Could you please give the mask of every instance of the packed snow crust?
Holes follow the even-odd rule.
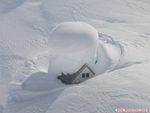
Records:
[[[149,113],[150,109],[150,69],[149,71],[150,63],[150,35],[149,31],[150,27],[150,0],[67,0],[16,0],[1,0],[0,3],[0,107],[0,113],[55,113],[116,113],[115,108],[147,108]],[[84,61],[88,62],[90,67],[95,71],[98,76],[82,83],[78,85],[72,85],[66,86],[56,79],[56,75],[60,70],[73,72],[77,70]],[[89,39],[79,41],[78,37],[74,40],[74,37],[88,34],[87,39],[91,35]],[[83,52],[83,59],[80,53],[80,47],[76,46],[78,42],[87,52]],[[59,43],[54,43],[56,36],[52,37],[56,33]],[[70,37],[67,37],[69,34],[75,34]],[[92,29],[87,33],[87,28]],[[89,63],[89,57],[93,58]],[[57,36],[63,34],[67,36]],[[98,62],[94,64],[96,58]],[[71,52],[71,54],[66,54],[67,52]],[[92,44],[87,47],[88,43]],[[80,26],[88,26],[86,27],[78,27]],[[74,52],[70,51],[74,48]],[[72,45],[67,46],[68,43]],[[97,47],[97,54],[95,51]],[[59,30],[64,32],[58,32]],[[92,53],[88,52],[91,50]],[[71,43],[73,41],[76,43]]]

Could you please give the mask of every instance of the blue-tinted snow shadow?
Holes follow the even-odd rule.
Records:
[[[0,0],[0,13],[6,13],[10,12],[20,6],[26,1],[24,0]]]
[[[5,113],[9,113],[10,110],[12,112],[10,113],[15,113],[19,112],[20,113],[24,113],[25,111],[29,111],[31,112],[36,111],[36,113],[42,113],[46,112],[51,105],[55,102],[67,87],[67,86],[62,85],[62,86],[50,89],[52,88],[48,86],[51,85],[49,78],[50,79],[47,73],[39,72],[32,74],[21,86],[21,88],[10,91],[9,96],[8,102]]]
[[[138,64],[142,64],[144,62],[138,61],[134,62],[129,62],[121,64],[116,65],[111,71],[110,69],[110,72],[113,71],[125,68]]]
[[[63,86],[57,83],[57,78],[55,78],[47,73],[41,72],[36,72],[38,73],[34,73],[23,82],[21,86],[22,86],[23,89],[29,91],[41,91],[39,92],[44,91],[49,91],[56,88],[60,86]]]

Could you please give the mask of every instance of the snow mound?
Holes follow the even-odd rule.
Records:
[[[0,13],[4,13],[9,12],[18,7],[26,0],[1,0],[0,3]]]
[[[94,57],[98,44],[98,35],[97,30],[88,24],[83,22],[65,22],[60,24],[55,28],[53,29],[49,38],[49,46],[56,54],[71,55],[75,55],[80,56],[85,55],[89,56]]]
[[[61,54],[60,56],[59,52],[57,55],[50,55],[49,68],[48,73],[38,72],[31,75],[23,82],[22,86],[23,90],[30,91],[43,91],[55,89],[64,85],[60,84],[60,81],[57,80],[57,76],[61,73],[73,73],[79,70],[83,64],[84,65],[86,63],[85,60],[78,57],[74,57],[70,55],[66,56],[68,55]],[[104,73],[106,71],[111,69],[118,64],[118,60],[120,59],[121,53],[121,49],[117,46],[117,42],[114,41],[113,38],[106,36],[108,35],[102,34],[99,37],[98,44],[98,48],[96,49],[97,53],[96,62],[95,61],[93,65],[89,65],[95,73],[97,75]],[[89,59],[89,63],[91,61],[93,60]],[[79,54],[75,55],[76,56]]]
[[[150,0],[61,0],[0,0],[0,76],[11,78],[8,81],[0,79],[0,100],[0,105],[4,106],[0,108],[0,112],[7,113],[101,113],[99,112],[108,113],[116,113],[115,108],[146,108],[150,109],[150,78],[149,74],[150,60],[150,30]],[[84,62],[91,62],[90,66],[96,74],[102,74],[81,84],[77,85],[62,86],[57,89],[53,84],[61,82],[56,80],[56,76],[51,71],[58,72],[61,70],[68,72],[68,70],[76,71]],[[96,47],[93,41],[97,37],[88,40],[87,36],[84,41],[78,41],[78,37],[80,33],[72,36],[76,36],[71,44],[72,38],[68,36],[69,40],[62,40],[67,37],[62,37],[65,30],[63,30],[68,28],[67,33],[74,34],[71,31],[77,27],[76,32],[79,29],[87,33],[91,33],[94,30],[86,31],[89,27],[78,22],[74,26],[70,23],[67,25],[58,24],[67,21],[84,21],[95,27],[103,35],[98,36],[100,41],[94,41],[99,43],[97,51],[97,56],[98,62],[94,65],[96,53],[94,47]],[[48,76],[44,74],[37,73],[32,75],[26,79],[24,89],[20,89],[20,86],[14,87],[10,89],[8,84],[13,80],[14,76],[19,80],[25,77],[27,77],[34,72],[42,71],[47,72],[48,64],[50,64]],[[58,39],[52,35],[57,32],[57,33],[61,35],[58,43],[52,43],[53,39]],[[50,50],[50,63],[47,56],[42,54]],[[54,90],[46,91],[47,89],[51,89],[50,87],[56,88]],[[51,29],[57,25],[59,25],[50,33]],[[61,33],[58,33],[58,28],[62,31]],[[48,48],[48,41],[47,37],[49,37],[49,46]],[[50,43],[55,44],[53,47]],[[50,78],[54,76],[54,80]],[[136,61],[143,61],[141,63]],[[91,41],[88,46],[89,40]],[[6,104],[7,95],[8,99]],[[91,50],[91,53],[87,53]]]
[[[0,105],[0,113],[3,113],[3,107],[4,106]]]
[[[80,67],[86,63],[87,64],[92,65],[95,63],[97,56],[98,41],[99,39],[97,30],[90,25],[86,23],[82,22],[65,22],[58,25],[53,29],[49,38],[49,44],[50,52],[54,57],[54,59],[50,60],[49,73],[56,72],[61,73],[62,71],[64,72],[68,72],[70,69],[71,71],[72,72],[77,71]]]
[[[51,82],[49,81],[51,81],[49,76],[46,74],[48,73],[38,72],[33,74],[23,82],[22,87],[24,90],[35,91],[40,91],[49,90],[51,87]]]

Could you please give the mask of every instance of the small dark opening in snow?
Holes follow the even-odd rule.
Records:
[[[89,77],[89,73],[86,73],[86,77]]]
[[[90,74],[88,73],[83,73],[82,76],[82,78],[86,78],[87,77],[88,78]]]
[[[82,78],[85,78],[86,77],[84,72],[82,75]]]

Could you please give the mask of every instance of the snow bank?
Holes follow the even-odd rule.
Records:
[[[6,13],[13,10],[14,9],[20,6],[25,0],[1,0],[0,3],[0,13]]]
[[[30,76],[24,84],[28,84],[23,87],[27,90],[20,93],[19,96],[17,92],[12,96],[10,92],[4,112],[7,113],[34,113],[32,112],[41,113],[67,113],[65,112],[74,113],[98,113],[103,112],[110,113],[115,113],[115,109],[119,107],[134,108],[145,107],[149,108],[150,104],[150,89],[149,91],[150,83],[149,69],[150,63],[150,40],[150,35],[149,31],[150,27],[150,1],[148,0],[106,0],[68,0],[66,3],[66,0],[54,0],[56,1],[48,0],[0,0],[0,70],[0,74],[4,76],[8,74],[17,76],[29,75],[30,68],[24,66],[24,60],[33,58],[38,58],[39,53],[47,51],[47,36],[50,39],[49,33],[54,26],[62,22],[71,21],[84,21],[93,25],[103,33],[111,36],[118,40],[124,48],[124,54],[120,64],[116,67],[117,71],[113,71],[96,77],[85,82],[79,85],[72,85],[61,91],[51,93],[45,96],[45,90],[50,89],[47,86],[53,87],[52,82],[58,82],[52,79],[48,76],[44,74],[35,74]],[[59,51],[54,51],[55,55],[50,57],[49,76],[52,71],[58,72],[62,69],[61,71],[76,70],[83,63],[89,60],[84,58],[88,58],[82,49],[76,49],[76,41],[69,47],[64,44],[67,48],[65,51],[62,47]],[[112,59],[118,58],[118,54],[114,53],[111,48],[113,44],[109,44],[107,39],[104,49],[100,47],[98,51],[98,58],[103,61],[99,61],[94,67],[99,74],[99,70],[105,71],[110,64],[114,63]],[[0,104],[4,105],[7,94],[5,91],[9,88],[0,87]],[[40,65],[49,60],[42,58],[35,60],[42,62],[38,65],[33,62],[35,66],[40,67],[40,70],[35,69],[38,71],[45,70],[47,66]],[[143,62],[140,64],[125,68],[124,62],[133,61],[139,61],[140,58]],[[9,97],[14,96],[18,99],[23,101],[9,101]],[[23,56],[23,59],[15,60],[18,59],[15,55]],[[60,43],[56,43],[59,48],[64,45]],[[39,92],[40,94],[42,88],[42,95],[34,96]],[[91,69],[94,60],[91,60]],[[10,53],[15,57],[9,57]],[[69,30],[74,28],[68,27]],[[81,30],[81,26],[77,28]],[[83,53],[83,57],[79,56]],[[68,40],[65,40],[67,45]],[[80,46],[87,47],[79,44]],[[107,54],[101,54],[105,52]],[[72,48],[75,47],[75,50]],[[48,77],[48,79],[44,78]],[[30,90],[28,94],[28,90]]]
[[[60,24],[55,28],[53,29],[49,38],[49,46],[53,51],[54,54],[61,54],[69,56],[79,56],[81,57],[83,55],[94,57],[93,55],[95,55],[97,46],[98,44],[98,34],[95,28],[94,28],[88,24],[83,22],[65,22]]]
[[[51,80],[47,73],[39,72],[37,73],[35,73],[33,74],[23,82],[22,87],[24,90],[35,91],[40,91],[49,90],[53,87],[52,86]]]
[[[89,55],[86,52],[87,56],[82,55],[84,54],[75,54],[73,50],[72,53],[74,56],[63,53],[61,54],[58,52],[67,51],[67,50],[70,51],[69,53],[71,53],[72,52],[68,49],[68,45],[64,48],[59,47],[59,49],[55,46],[49,45],[52,47],[50,48],[55,48],[56,51],[52,51],[54,52],[53,55],[50,55],[49,67],[49,71],[50,72],[46,73],[41,72],[35,73],[30,76],[23,82],[22,87],[24,90],[33,91],[43,91],[53,89],[58,87],[62,87],[63,85],[57,80],[57,76],[63,72],[64,73],[73,73],[79,70],[81,67],[83,65],[88,62],[93,62],[93,66],[92,63],[89,63],[94,72],[97,74],[95,75],[101,74],[110,69],[114,67],[111,67],[116,64],[120,57],[120,48],[118,48],[116,43],[114,40],[110,40],[106,35],[102,34],[98,37],[100,38],[96,43],[96,45],[98,41],[98,49],[96,46],[96,64],[92,59],[88,59],[88,61],[83,60]],[[65,42],[69,41],[67,39],[61,40],[61,37],[63,35],[60,35],[59,39],[61,42]],[[88,48],[85,48],[82,50],[84,53],[84,49],[86,50]],[[58,50],[61,49],[62,51]],[[58,34],[59,33],[55,34],[58,35]],[[115,52],[116,54],[116,55],[114,54]],[[65,34],[67,33],[66,31]],[[85,40],[86,42],[86,37]],[[92,53],[91,56],[93,55]],[[118,57],[115,56],[117,55]]]
[[[98,39],[98,34],[97,30],[90,25],[86,23],[82,22],[66,22],[58,25],[57,27],[53,29],[49,38],[49,45],[50,51],[53,55],[54,57],[55,58],[50,61],[49,72],[50,73],[55,72],[59,73],[64,72],[72,72],[77,71],[80,67],[86,63],[87,64],[92,65],[95,63],[97,56],[97,49],[99,42],[98,44],[99,37]]]
[[[3,113],[3,107],[4,106],[0,105],[0,113]]]

